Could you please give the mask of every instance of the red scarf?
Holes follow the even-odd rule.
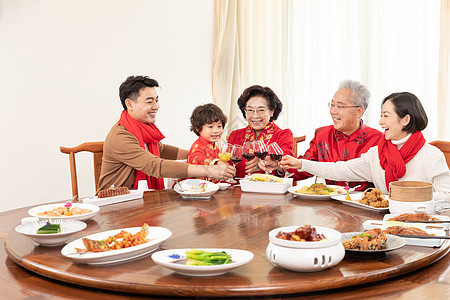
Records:
[[[136,120],[129,115],[127,111],[123,110],[120,119],[118,123],[123,126],[132,134],[138,139],[140,146],[144,149],[146,149],[145,145],[149,146],[148,147],[148,151],[158,157],[160,157],[158,142],[165,137],[154,124],[145,124],[141,122]],[[134,183],[133,187],[137,188],[139,180],[147,180],[149,188],[153,189],[160,190],[164,189],[164,180],[161,178],[156,178],[148,175],[139,170],[136,170]]]
[[[420,131],[415,131],[400,149],[390,141],[386,140],[384,136],[379,140],[378,147],[378,153],[381,167],[385,170],[385,178],[387,190],[389,190],[389,183],[393,181],[398,181],[398,179],[404,176],[406,172],[406,165],[417,153],[421,149],[425,143],[425,139]]]

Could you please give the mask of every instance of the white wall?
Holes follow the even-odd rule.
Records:
[[[214,0],[129,0],[125,1],[113,0],[0,0],[0,100],[4,109],[0,120],[0,212],[20,207],[71,198],[71,189],[68,156],[59,152],[59,146],[74,146],[86,141],[103,141],[110,128],[118,119],[122,109],[118,95],[118,87],[128,75],[147,75],[158,80],[162,88],[159,90],[161,107],[157,117],[157,125],[166,136],[165,143],[187,148],[197,137],[188,130],[190,112],[195,106],[212,101],[211,80],[214,32]],[[91,154],[78,154],[79,197],[94,195],[94,190]]]

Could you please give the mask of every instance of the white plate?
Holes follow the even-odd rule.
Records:
[[[330,200],[332,196],[338,196],[336,195],[321,195],[307,194],[297,193],[296,191],[300,189],[302,187],[300,186],[293,186],[288,189],[289,192],[294,195],[304,199],[315,200]],[[326,185],[329,187],[334,188],[339,187],[343,189],[342,187],[335,185]],[[342,194],[345,195],[345,193]]]
[[[215,276],[224,274],[236,268],[246,264],[252,260],[254,256],[252,252],[236,249],[227,249],[197,248],[189,248],[185,249],[176,249],[159,251],[151,255],[154,262],[175,271],[177,273],[189,276]],[[186,258],[186,250],[196,249],[212,252],[224,251],[231,256],[231,264],[213,265],[204,266],[186,265],[176,261],[179,261]]]
[[[174,191],[181,195],[183,199],[202,199],[206,200],[211,198],[212,195],[216,193],[219,189],[218,185],[204,180],[196,179],[188,179],[180,182],[183,190],[181,190],[179,184],[175,184]],[[204,182],[207,184],[204,192],[199,190],[200,188],[200,183]]]
[[[46,246],[55,246],[63,244],[69,239],[71,235],[82,230],[86,228],[86,223],[75,220],[55,219],[50,223],[55,224],[60,224],[61,229],[61,233],[43,234],[37,234],[37,230],[43,226],[48,222],[45,220],[31,222],[27,222],[23,224],[16,226],[15,231],[26,236],[31,238],[35,242],[41,245]]]
[[[444,241],[443,239],[430,239],[410,238],[400,237],[406,241],[406,245],[421,246],[430,247],[440,247]],[[367,230],[375,228],[379,228],[383,230],[390,226],[385,225],[379,226],[378,224],[384,221],[368,220],[363,223],[363,229]],[[434,234],[438,236],[445,236],[446,234],[444,229],[430,229],[425,226],[427,224],[417,224],[421,226],[412,226],[419,228],[423,230],[429,234]],[[411,222],[406,226],[410,226],[413,224]]]
[[[48,220],[50,217],[52,220],[61,219],[67,219],[84,221],[89,219],[97,215],[100,209],[98,206],[90,204],[76,203],[72,203],[72,207],[78,207],[84,209],[90,209],[92,212],[80,215],[66,216],[55,217],[39,216],[36,214],[41,213],[60,207],[64,207],[65,203],[59,203],[57,204],[52,204],[42,205],[37,207],[31,208],[28,212],[29,216],[37,217],[41,220]]]
[[[348,252],[350,252],[353,254],[359,254],[366,255],[375,254],[379,254],[391,251],[398,249],[402,247],[406,244],[405,240],[399,237],[393,235],[387,234],[387,238],[385,248],[378,250],[364,250],[348,249],[344,249]],[[363,233],[361,232],[351,232],[347,233],[342,233],[342,241],[346,240],[350,240],[353,236]]]
[[[98,198],[97,196],[93,197],[85,198],[83,199],[83,203],[88,204],[93,204],[99,206],[100,206],[117,203],[142,198],[143,196],[144,191],[142,190],[130,190],[130,193],[128,194],[116,196],[103,198]]]
[[[359,203],[359,200],[361,200],[363,193],[359,192],[355,192],[357,193],[351,193],[350,195],[352,199],[353,200],[346,200],[346,194],[340,195],[334,195],[330,198],[336,200],[337,200],[347,205],[369,210],[380,212],[384,212],[389,211],[389,207],[383,208],[379,208],[370,206],[365,204]],[[387,200],[388,196],[389,195],[385,195],[384,196]]]
[[[240,186],[242,191],[245,192],[266,193],[275,194],[285,194],[292,185],[294,180],[291,178],[280,178],[284,182],[261,182],[251,181],[245,178],[240,181]]]
[[[450,223],[445,223],[441,224],[437,223],[424,223],[422,224],[426,224],[429,226],[444,226],[446,231],[450,229]],[[433,217],[437,218],[442,221],[449,221],[450,219],[450,217],[449,216],[441,215],[430,215]],[[397,216],[401,214],[385,214],[383,218],[383,221],[387,221],[389,219]],[[418,223],[422,223],[420,222],[415,222]]]
[[[163,227],[150,226],[148,236],[146,237],[149,241],[147,243],[127,248],[102,252],[92,253],[94,252],[80,253],[75,253],[77,252],[75,248],[85,248],[82,238],[76,240],[66,245],[61,251],[62,255],[78,263],[100,265],[122,262],[140,257],[149,253],[157,249],[162,242],[169,238],[173,234],[170,230]],[[84,237],[94,240],[103,240],[118,233],[123,230],[134,234],[141,230],[141,227],[133,227],[129,228],[126,228],[111,230],[90,235]]]

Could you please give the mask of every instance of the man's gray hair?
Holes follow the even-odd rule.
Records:
[[[349,100],[353,102],[355,105],[363,107],[365,112],[369,104],[370,94],[370,93],[366,86],[363,85],[359,82],[352,80],[343,80],[339,85],[339,89],[348,89],[352,90],[352,94]]]

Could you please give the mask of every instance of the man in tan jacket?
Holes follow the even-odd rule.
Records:
[[[99,190],[108,188],[112,185],[117,186],[126,186],[131,189],[136,189],[138,180],[147,180],[149,188],[164,189],[163,177],[170,178],[199,177],[211,177],[217,179],[226,179],[235,176],[235,168],[227,164],[221,164],[209,166],[201,165],[193,165],[176,161],[186,159],[189,151],[161,143],[160,141],[164,136],[155,125],[156,115],[159,108],[159,101],[156,89],[159,85],[157,81],[146,76],[129,76],[121,85],[119,89],[120,100],[124,109],[118,122],[113,126],[105,140],[101,173],[99,181]]]

